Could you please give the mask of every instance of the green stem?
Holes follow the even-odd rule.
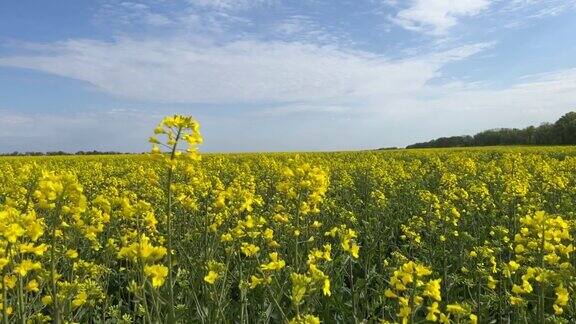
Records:
[[[171,186],[173,178],[173,167],[171,163],[169,166],[167,184],[166,192],[167,198],[167,237],[168,243],[168,278],[169,300],[169,312],[168,323],[175,323],[175,318],[174,295],[173,289],[174,287],[173,274],[172,245],[173,247],[172,238],[171,220],[172,216],[172,190]],[[183,128],[179,128],[172,148],[170,158],[170,162],[174,162],[178,142]]]
[[[413,280],[413,282],[411,288],[409,300],[409,304],[408,306],[410,310],[410,314],[408,320],[408,324],[410,324],[414,323],[414,319],[415,313],[413,307],[414,309],[414,302],[416,290],[416,281],[418,280]],[[416,277],[416,273],[413,273],[413,276]]]
[[[544,323],[545,314],[544,309],[545,305],[544,298],[545,284],[542,280],[539,285],[539,292],[538,307],[539,323]],[[540,253],[540,265],[542,270],[544,270],[544,250],[546,238],[545,239],[546,228],[545,223],[546,225],[546,219],[544,219],[544,224],[542,224],[542,234]]]
[[[54,311],[54,324],[61,324],[61,319],[59,303],[57,294],[56,263],[56,237],[57,227],[59,216],[60,211],[62,206],[63,193],[58,199],[58,203],[54,213],[51,235],[50,258],[50,270],[51,288],[52,300]]]
[[[7,291],[5,281],[6,271],[6,267],[5,267],[2,272],[2,307],[2,312],[3,324],[9,324],[8,320],[7,307],[8,307],[7,302]],[[7,252],[6,254],[7,256],[11,255],[9,254],[10,244],[7,248]]]
[[[350,282],[351,288],[350,286],[352,298],[353,312],[354,322],[358,324],[357,311],[357,305],[355,289],[354,281],[353,268],[353,263],[351,259],[350,262]]]
[[[241,324],[245,323],[246,309],[246,294],[245,290],[242,286],[243,278],[243,268],[241,262],[240,265],[240,269],[239,275],[240,288],[239,286],[241,297],[241,315],[240,322]]]
[[[220,293],[218,297],[217,307],[216,320],[219,321],[220,319],[220,313],[222,313],[223,318],[222,320],[226,319],[225,318],[225,314],[223,313],[223,309],[222,305],[224,297],[224,292],[226,285],[230,264],[232,258],[231,253],[227,254],[226,267],[226,268],[222,281]]]
[[[149,310],[147,297],[146,290],[146,279],[144,275],[144,266],[145,265],[141,264],[140,271],[140,277],[142,284],[141,284],[143,304],[145,312],[145,322],[151,324],[152,322],[151,318],[150,317],[150,312]]]
[[[18,305],[19,321],[21,324],[25,324],[26,322],[26,316],[24,308],[25,303],[24,302],[23,278],[21,276],[18,280]]]

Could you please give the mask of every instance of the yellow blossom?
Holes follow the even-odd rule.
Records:
[[[217,279],[218,279],[219,275],[217,272],[213,271],[209,271],[207,275],[204,277],[204,281],[210,284],[214,284]]]
[[[160,265],[156,265],[148,266],[149,265],[145,266],[144,271],[145,275],[150,279],[153,287],[157,288],[163,285],[168,274],[168,269],[166,266]]]
[[[86,292],[84,291],[80,291],[74,298],[72,301],[72,305],[75,307],[79,307],[85,304],[87,300],[88,296]]]

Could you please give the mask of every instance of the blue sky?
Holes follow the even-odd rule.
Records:
[[[9,0],[0,2],[0,151],[94,150],[145,151],[153,127],[164,115],[176,113],[191,114],[200,121],[205,141],[202,151],[256,151],[349,150],[405,145],[441,136],[468,134],[493,127],[522,127],[556,119],[569,110],[576,110],[576,0],[565,0],[138,0],[132,1],[78,0]]]

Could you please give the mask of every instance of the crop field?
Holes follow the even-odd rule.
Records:
[[[179,116],[166,118],[153,133],[151,154],[71,157],[8,157],[0,159],[0,269],[3,277],[0,307],[4,323],[47,322],[170,323],[428,323],[497,323],[576,322],[574,235],[576,227],[576,147],[541,147],[403,150],[320,153],[203,154],[195,149],[202,143],[197,121]]]

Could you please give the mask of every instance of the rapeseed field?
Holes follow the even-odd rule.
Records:
[[[165,118],[149,138],[152,148],[149,155],[61,157],[17,157],[0,159],[0,269],[3,278],[0,307],[3,323],[158,323],[405,323],[572,322],[576,321],[574,240],[576,215],[576,147],[542,147],[406,150],[320,153],[204,154],[197,152],[202,140],[198,122],[189,117],[174,116]]]

